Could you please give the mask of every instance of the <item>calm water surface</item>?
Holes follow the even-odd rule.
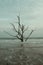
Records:
[[[0,47],[4,47],[11,46],[15,46],[16,43],[16,45],[21,42],[18,40],[0,40]],[[39,44],[43,44],[43,39],[30,39],[25,43],[30,43]]]

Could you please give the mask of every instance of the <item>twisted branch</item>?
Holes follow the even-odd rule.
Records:
[[[26,39],[25,41],[27,41],[31,35],[34,31],[35,30],[32,30],[29,35]]]
[[[17,37],[13,35],[6,31],[4,31],[4,32],[13,37]]]

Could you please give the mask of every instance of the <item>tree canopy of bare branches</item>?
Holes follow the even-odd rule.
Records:
[[[31,30],[31,32],[27,35],[29,36],[25,37],[24,36],[25,33],[24,32],[28,30],[28,25],[25,29],[25,27],[22,23],[21,25],[20,18],[20,16],[17,16],[18,20],[17,25],[18,23],[18,27],[17,30],[15,26],[12,22],[11,25],[13,26],[13,30],[18,34],[15,36],[7,32],[6,33],[11,36],[15,37],[20,40],[21,40],[22,43],[25,39],[26,42],[30,37],[31,35],[34,31],[35,30]]]

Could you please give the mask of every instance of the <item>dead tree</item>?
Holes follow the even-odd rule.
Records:
[[[18,34],[15,36],[7,32],[5,32],[11,36],[15,37],[20,40],[21,40],[22,43],[24,40],[27,41],[30,37],[33,32],[35,31],[33,30],[32,29],[30,33],[25,39],[24,35],[24,32],[28,30],[28,27],[24,28],[26,27],[22,24],[21,24],[20,20],[20,16],[17,16],[18,20],[17,25],[18,23],[18,27],[17,30],[15,26],[12,22],[11,25],[13,26],[13,30]]]

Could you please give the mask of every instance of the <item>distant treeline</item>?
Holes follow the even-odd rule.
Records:
[[[0,38],[0,40],[14,40],[18,38],[9,38],[5,37],[7,38]],[[43,37],[31,37],[28,39],[43,39]]]

